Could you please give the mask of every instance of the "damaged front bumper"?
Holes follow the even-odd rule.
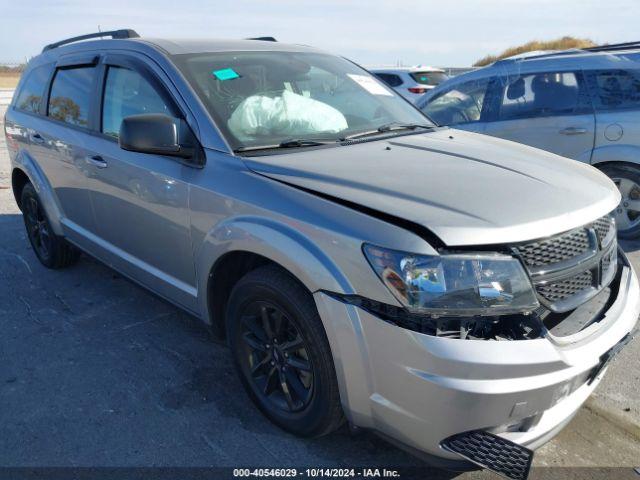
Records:
[[[441,448],[442,441],[457,434],[478,430],[489,432],[516,444],[534,449],[552,438],[569,421],[599,383],[610,359],[620,343],[629,339],[640,313],[640,292],[637,277],[627,262],[622,265],[616,295],[599,321],[573,337],[557,338],[547,332],[540,338],[529,340],[486,340],[445,338],[416,332],[385,322],[368,311],[321,292],[315,293],[315,299],[331,345],[345,413],[354,425],[375,430],[407,447],[444,460],[460,460],[459,454]]]

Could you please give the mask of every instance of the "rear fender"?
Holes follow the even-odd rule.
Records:
[[[35,160],[30,156],[26,150],[20,150],[16,156],[14,168],[18,168],[24,172],[27,176],[37,192],[53,231],[57,235],[64,236],[61,220],[63,218],[62,211],[55,195],[53,189]]]
[[[640,146],[625,144],[619,145],[611,145],[601,146],[594,149],[591,160],[592,165],[596,165],[608,162],[623,162],[635,164],[640,164]]]

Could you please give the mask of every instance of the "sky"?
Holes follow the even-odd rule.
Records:
[[[101,30],[132,28],[142,36],[176,38],[241,38],[270,35],[283,42],[306,44],[347,57],[365,66],[384,65],[432,65],[454,67],[468,66],[487,54],[498,53],[508,47],[536,39],[552,39],[567,35],[590,38],[599,44],[639,40],[637,25],[640,14],[640,0],[449,0],[443,1],[421,0],[316,0],[236,0],[232,1],[172,0],[0,0],[0,63],[19,62],[37,54],[45,44],[69,37]]]

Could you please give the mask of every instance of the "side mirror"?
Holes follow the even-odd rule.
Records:
[[[196,146],[197,142],[190,129],[184,120],[174,118],[164,114],[141,114],[125,117],[122,121],[119,134],[119,144],[122,149],[136,152],[172,156],[183,158],[193,158],[196,154]]]

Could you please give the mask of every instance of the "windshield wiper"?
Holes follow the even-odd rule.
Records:
[[[340,139],[343,141],[355,139],[395,131],[408,130],[425,129],[430,130],[434,128],[434,125],[418,124],[406,124],[398,122],[389,122],[391,123],[384,124],[380,126],[374,130],[362,132],[346,136]]]
[[[276,149],[308,147],[326,145],[336,143],[338,140],[324,140],[302,139],[290,139],[282,141],[278,144],[241,147],[234,150],[235,153],[239,153],[251,151]]]

